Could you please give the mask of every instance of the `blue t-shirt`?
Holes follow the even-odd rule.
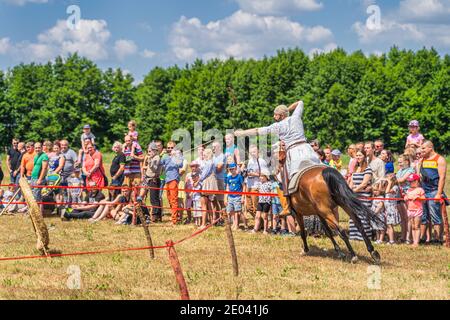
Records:
[[[229,174],[226,179],[226,184],[229,188],[229,191],[232,192],[242,192],[243,190],[244,179],[242,175],[240,174],[235,175],[237,176],[231,176],[233,175]],[[241,195],[237,195],[231,194],[227,196],[233,198],[241,197]]]
[[[165,175],[165,183],[168,183],[175,180],[179,181],[180,179],[179,168],[180,170],[183,166],[183,158],[174,159],[176,158],[172,157],[171,157],[167,156],[169,157],[164,157],[161,161],[162,166],[164,167]]]

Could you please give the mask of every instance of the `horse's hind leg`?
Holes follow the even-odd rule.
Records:
[[[319,216],[320,219],[323,225],[327,236],[329,237],[333,244],[334,248],[337,253],[339,258],[341,259],[345,259],[346,257],[346,256],[341,249],[337,243],[334,238],[333,233],[325,219],[321,216]]]
[[[346,245],[351,255],[351,259],[352,263],[355,263],[358,259],[352,247],[347,235],[343,229],[342,229],[338,226],[337,228],[339,235]]]
[[[307,242],[307,236],[305,228],[303,216],[298,213],[294,210],[293,210],[295,214],[296,218],[297,221],[300,227],[302,240],[303,240],[304,249],[304,253],[307,254],[309,252],[309,248]]]

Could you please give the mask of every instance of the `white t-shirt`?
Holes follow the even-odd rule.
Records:
[[[385,177],[385,162],[382,160],[378,158],[375,158],[375,159],[371,161],[369,165],[373,172],[373,181],[374,183],[378,181],[380,179]]]
[[[268,165],[266,161],[264,159],[260,158],[257,160],[253,158],[251,158],[248,163],[247,167],[248,173],[261,173],[261,171],[268,171]],[[260,184],[260,180],[258,176],[248,176],[246,181],[248,189],[253,188],[259,188]]]

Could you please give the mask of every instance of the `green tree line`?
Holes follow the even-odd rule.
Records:
[[[83,124],[90,123],[100,145],[105,150],[116,140],[122,140],[129,120],[136,119],[142,145],[156,138],[168,139],[173,131],[181,127],[193,131],[194,121],[202,121],[204,130],[214,128],[225,129],[265,126],[271,123],[273,108],[280,104],[288,104],[303,98],[305,102],[304,121],[308,138],[316,138],[338,148],[343,148],[352,142],[382,138],[393,151],[402,151],[406,139],[408,122],[413,119],[420,120],[426,138],[431,139],[440,151],[448,154],[450,150],[450,55],[441,56],[433,49],[423,49],[418,51],[402,50],[395,47],[382,56],[368,56],[359,51],[350,54],[341,49],[309,57],[301,49],[280,50],[276,56],[245,60],[213,60],[206,62],[199,60],[184,67],[153,68],[145,77],[142,83],[135,86],[133,77],[119,69],[102,70],[91,61],[76,54],[44,64],[22,64],[0,72],[0,145],[7,146],[13,136],[26,141],[65,138],[78,147]]]

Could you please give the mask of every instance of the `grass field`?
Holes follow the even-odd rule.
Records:
[[[434,246],[415,249],[405,246],[389,246],[383,245],[376,247],[382,257],[381,274],[381,288],[369,288],[368,283],[372,278],[371,260],[363,244],[352,243],[361,260],[355,265],[337,259],[329,240],[308,238],[313,251],[307,256],[301,256],[301,241],[299,237],[286,238],[235,232],[235,238],[241,274],[237,279],[233,276],[230,256],[224,229],[214,227],[195,238],[183,243],[176,247],[192,299],[398,299],[450,299],[450,261],[449,249]],[[35,260],[0,262],[0,299],[179,299],[179,292],[168,259],[166,249],[156,250],[156,260],[150,261],[146,251]],[[63,253],[146,246],[143,230],[139,227],[117,226],[110,222],[104,222],[94,225],[84,222],[62,222],[56,218],[47,218],[46,222],[50,230],[50,249]],[[24,216],[2,216],[0,220],[0,257],[35,255],[35,239],[29,218]],[[192,226],[182,226],[172,227],[166,224],[151,226],[154,245],[162,245],[169,239],[178,240],[193,233],[196,229]],[[67,282],[73,275],[69,272],[73,266],[79,267],[81,274],[81,290],[68,289]],[[346,217],[341,215],[342,223],[346,227]]]

